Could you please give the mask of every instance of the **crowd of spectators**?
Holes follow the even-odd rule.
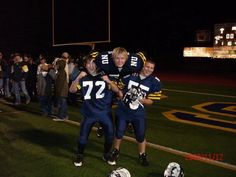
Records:
[[[55,120],[63,120],[68,119],[67,107],[67,103],[72,104],[77,104],[77,94],[69,93],[69,87],[72,81],[78,74],[81,66],[83,56],[84,55],[80,54],[76,57],[72,57],[68,52],[63,52],[59,57],[55,56],[49,57],[39,53],[38,57],[33,56],[27,53],[22,54],[20,53],[13,53],[8,56],[1,52],[0,53],[0,99],[5,99],[10,102],[15,106],[25,104],[29,104],[33,101],[35,102],[39,102],[40,108],[39,106],[40,111],[43,116],[50,116],[54,115]]]

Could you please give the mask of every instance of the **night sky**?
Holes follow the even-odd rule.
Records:
[[[236,22],[236,18],[234,6],[228,1],[226,4],[214,2],[210,5],[205,3],[207,1],[188,1],[184,3],[177,1],[166,1],[146,0],[141,2],[132,0],[111,0],[111,44],[96,45],[97,48],[106,49],[111,49],[112,47],[121,46],[125,47],[130,51],[144,50],[151,56],[181,57],[183,46],[194,46],[194,35],[196,30],[209,30],[213,31],[215,23],[231,23]],[[0,10],[0,50],[7,53],[19,51],[20,52],[29,52],[54,51],[59,49],[52,46],[52,29],[51,0],[27,0],[13,1],[9,0],[1,3]],[[87,10],[91,13],[83,18],[86,24],[96,24],[96,22],[87,23],[95,16],[102,14],[97,4],[96,7],[90,6]],[[80,24],[75,18],[78,0],[63,0],[63,1],[72,3],[74,7],[72,12],[73,17],[70,23],[72,29],[80,29]],[[89,3],[84,3],[87,7]],[[66,13],[68,18],[70,14]],[[99,34],[99,28],[96,33]],[[100,0],[93,0],[97,2]]]

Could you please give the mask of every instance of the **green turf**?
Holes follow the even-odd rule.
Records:
[[[137,162],[137,146],[134,142],[123,141],[121,148],[121,153],[116,167],[112,167],[108,165],[102,160],[103,142],[103,138],[97,138],[95,132],[91,132],[90,138],[85,153],[84,165],[80,168],[74,167],[72,163],[74,157],[79,130],[78,126],[63,122],[55,122],[48,118],[40,116],[38,104],[34,103],[17,107],[18,108],[0,102],[0,144],[0,177],[7,177],[79,177],[106,177],[109,171],[120,166],[127,168],[130,172],[132,177],[161,177],[165,168],[169,162],[174,161],[180,163],[183,167],[185,172],[185,176],[194,177],[231,177],[236,176],[236,171],[230,170],[201,162],[187,159],[183,157],[148,147],[147,152],[150,163],[150,167],[142,167]],[[208,96],[185,93],[179,93],[168,91],[162,93],[168,97],[157,102],[153,105],[147,108],[148,121],[147,136],[147,141],[169,147],[179,150],[196,154],[207,154],[222,153],[224,162],[236,165],[236,146],[235,133],[209,128],[171,121],[162,115],[163,112],[175,109],[195,112],[199,112],[191,107],[200,103],[213,101],[226,102],[236,102],[236,98],[227,98],[215,96]],[[176,89],[207,93],[235,95],[232,88],[222,87],[199,86],[186,84],[182,86],[175,83],[164,83],[165,88],[170,89]],[[70,106],[69,111],[70,119],[79,122],[82,118],[79,112],[79,107],[74,107]],[[234,120],[235,118],[213,115],[215,117],[227,120]],[[133,137],[133,134],[125,134]]]

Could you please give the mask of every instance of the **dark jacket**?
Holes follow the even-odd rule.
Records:
[[[28,67],[26,63],[22,61],[23,62],[14,63],[13,66],[13,71],[11,77],[13,80],[19,82],[17,81],[21,81],[26,80],[28,72]],[[26,67],[27,67],[27,70],[23,69]]]
[[[67,75],[65,71],[66,61],[62,59],[58,60],[56,64],[58,71],[56,75],[55,84],[55,96],[60,97],[68,97],[68,91],[69,87],[67,81]]]
[[[43,76],[42,73],[38,74],[37,79],[37,85],[38,87],[37,86],[38,95],[41,96],[52,96],[52,88],[53,78],[50,73],[50,72],[45,76]]]

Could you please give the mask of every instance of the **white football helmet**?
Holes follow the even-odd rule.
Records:
[[[134,86],[133,86],[128,90],[130,91],[126,92],[125,97],[124,95],[123,102],[128,106],[129,106],[130,109],[134,110],[138,109],[139,105],[143,107],[144,107],[140,101],[138,101],[144,98],[145,98],[146,94],[147,93],[144,93],[141,89],[141,88]]]
[[[128,170],[124,168],[120,167],[118,168],[115,170],[114,170],[110,173],[109,173],[108,177],[131,177],[131,176]]]
[[[171,164],[170,162],[164,172],[164,177],[184,177],[184,173],[183,169],[179,164],[175,162],[171,162]]]

